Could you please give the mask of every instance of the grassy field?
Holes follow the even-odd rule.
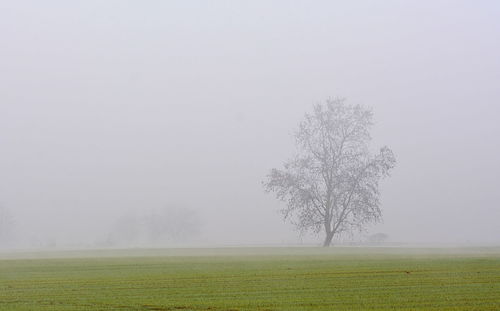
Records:
[[[0,254],[0,310],[234,310],[500,310],[500,248],[438,249],[364,248],[333,248],[329,249],[309,248],[252,248],[91,251],[48,253],[22,253]]]

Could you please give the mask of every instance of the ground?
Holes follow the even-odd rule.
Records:
[[[500,310],[500,248],[486,248],[440,249],[332,247],[327,249],[303,247],[299,248],[236,248],[214,249],[168,249],[22,253],[0,253],[0,310],[188,310],[405,310]]]

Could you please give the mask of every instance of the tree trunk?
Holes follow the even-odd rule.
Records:
[[[327,232],[326,235],[323,245],[323,247],[329,247],[331,244],[332,240],[334,236],[334,232]]]

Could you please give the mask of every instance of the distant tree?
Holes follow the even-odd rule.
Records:
[[[164,208],[155,210],[141,215],[133,214],[126,214],[116,219],[115,223],[112,227],[110,232],[102,245],[109,246],[147,245],[151,244],[160,245],[167,243],[176,243],[185,241],[197,235],[199,232],[200,225],[198,215],[191,209],[175,207],[166,207]]]
[[[168,241],[179,242],[185,240],[198,234],[200,225],[197,215],[193,210],[185,208],[174,207],[170,207],[155,211],[145,218],[145,224],[150,241],[155,242]]]
[[[381,243],[385,242],[388,238],[388,235],[384,233],[375,233],[377,234],[373,234],[368,237],[368,241],[369,243],[373,243],[378,244],[376,243]]]
[[[323,246],[329,246],[335,236],[350,232],[356,229],[362,230],[366,224],[378,221],[381,217],[379,194],[379,182],[396,165],[395,157],[389,148],[383,146],[377,154],[371,155],[368,146],[371,139],[369,131],[372,124],[372,111],[360,105],[347,105],[343,99],[334,99],[314,106],[312,113],[307,113],[295,134],[297,153],[293,158],[285,163],[283,169],[272,169],[264,182],[266,191],[275,193],[277,198],[286,202],[287,206],[281,210],[285,219],[290,219],[300,231],[324,232],[325,236]]]
[[[0,205],[0,241],[4,240],[7,238],[11,231],[14,223],[12,215],[9,210],[5,207]]]

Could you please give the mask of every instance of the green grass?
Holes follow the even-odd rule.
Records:
[[[426,249],[334,248],[327,249],[305,248],[178,249],[174,250],[131,250],[115,251],[2,254],[0,258],[0,310],[231,310],[500,310],[500,249],[460,249],[438,250]]]

